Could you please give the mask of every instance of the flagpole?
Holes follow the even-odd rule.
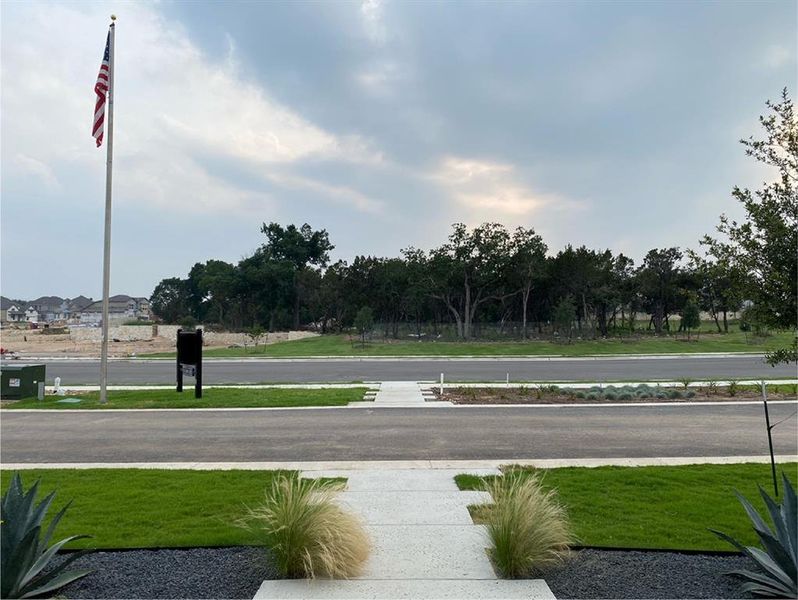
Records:
[[[108,351],[110,271],[110,258],[112,195],[113,134],[114,82],[115,69],[114,64],[115,40],[115,16],[111,15],[112,22],[109,29],[109,76],[107,98],[106,126],[107,154],[104,238],[103,271],[102,337],[101,350],[100,403],[107,403],[107,373]]]

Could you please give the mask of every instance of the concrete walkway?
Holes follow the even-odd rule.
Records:
[[[395,382],[387,381],[380,384],[372,403],[367,404],[353,403],[349,406],[372,408],[402,408],[449,407],[454,406],[449,402],[432,401],[435,397],[428,385],[423,388],[419,383],[400,381]],[[370,399],[370,394],[367,392],[366,399]]]
[[[424,598],[555,598],[543,580],[501,580],[497,578],[485,551],[488,541],[483,528],[472,523],[466,506],[489,501],[485,492],[463,492],[458,490],[453,479],[459,470],[426,470],[314,471],[313,476],[340,476],[348,478],[348,487],[339,497],[343,505],[360,515],[372,540],[372,553],[362,577],[351,580],[266,580],[256,594],[255,599],[286,598],[322,599],[385,598],[419,599]],[[496,469],[481,469],[476,474],[498,473]]]

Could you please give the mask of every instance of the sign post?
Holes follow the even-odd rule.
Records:
[[[184,331],[178,328],[177,333],[177,357],[176,368],[177,392],[183,392],[183,379],[184,375],[190,376],[195,378],[195,398],[202,398],[202,347],[203,341],[201,328],[194,331]]]

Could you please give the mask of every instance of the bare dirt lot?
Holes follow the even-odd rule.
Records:
[[[99,357],[101,329],[81,327],[73,328],[53,326],[47,329],[30,329],[20,326],[4,326],[0,332],[0,345],[3,349],[5,357],[17,357],[21,359],[28,357]],[[111,326],[109,333],[109,356],[122,358],[138,356],[144,354],[175,351],[176,326]],[[207,349],[252,345],[252,339],[245,333],[206,331],[203,346]],[[267,333],[259,337],[258,344],[268,344],[318,335],[312,332],[293,331]]]
[[[76,356],[95,357],[100,355],[100,344],[92,341],[77,341],[71,338],[67,330],[58,329],[48,330],[32,330],[3,328],[0,337],[0,344],[4,350],[18,354],[20,358],[40,356]],[[168,352],[174,350],[174,341],[161,337],[157,337],[149,340],[109,342],[109,355],[116,357],[127,357],[144,353],[157,352]],[[64,333],[54,333],[60,331]]]

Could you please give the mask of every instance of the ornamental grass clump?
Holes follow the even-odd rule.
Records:
[[[489,551],[494,564],[501,577],[514,578],[528,576],[531,572],[561,563],[569,555],[569,546],[574,540],[565,508],[559,503],[555,490],[544,490],[538,475],[511,472],[486,482],[486,490],[492,495],[494,502],[487,514],[485,525],[491,544]]]
[[[265,543],[274,555],[278,570],[284,577],[297,578],[306,577],[351,578],[361,573],[370,551],[370,541],[359,519],[339,506],[335,501],[335,493],[341,487],[318,480],[305,480],[295,476],[282,475],[276,478],[266,493],[264,502],[258,507],[249,509],[248,515],[238,524],[263,534]]]

